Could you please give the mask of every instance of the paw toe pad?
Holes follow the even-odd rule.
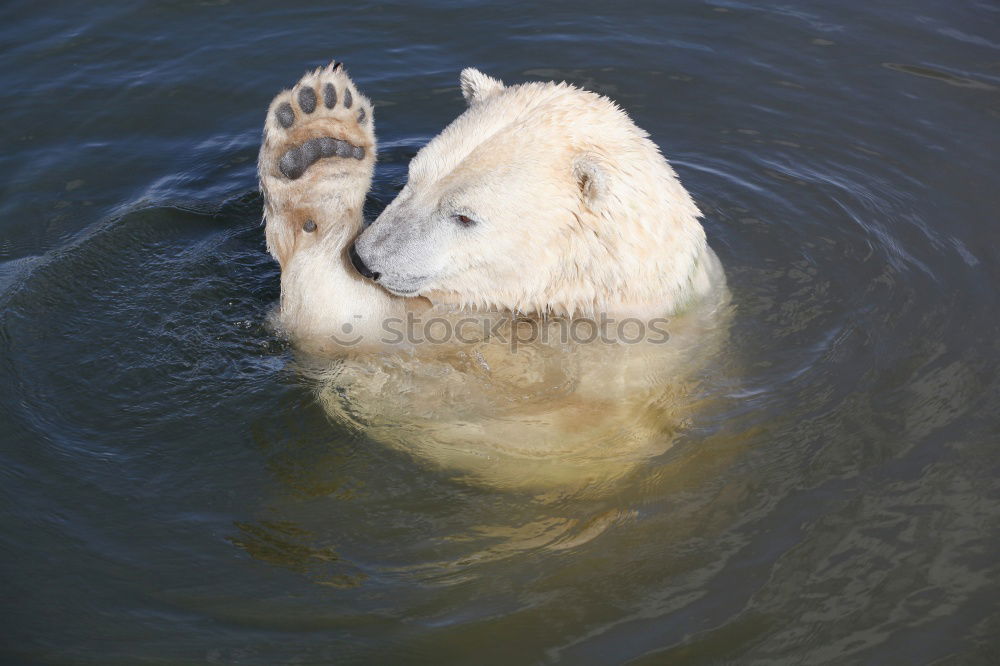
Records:
[[[286,129],[292,126],[295,120],[295,114],[290,104],[286,102],[278,106],[275,113],[278,121],[281,126]]]
[[[310,87],[305,87],[300,89],[298,95],[298,103],[303,112],[310,114],[315,110],[317,101],[316,92]]]

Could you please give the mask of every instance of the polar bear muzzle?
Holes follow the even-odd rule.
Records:
[[[349,250],[349,255],[352,265],[359,274],[366,278],[377,282],[381,276],[379,272],[371,270],[360,257],[357,251],[354,243],[352,243]]]

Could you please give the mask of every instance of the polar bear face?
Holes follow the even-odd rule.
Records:
[[[621,110],[607,99],[565,84],[533,83],[509,87],[471,68],[462,72],[462,90],[470,107],[419,152],[411,162],[406,187],[357,240],[350,255],[357,269],[397,296],[426,296],[435,302],[528,312],[573,312],[603,310],[627,300],[640,300],[642,289],[657,289],[667,261],[673,270],[691,272],[691,263],[704,248],[704,235],[696,219],[699,213],[658,150]],[[668,254],[661,251],[675,240]]]
[[[481,75],[479,81],[491,88],[477,87],[469,94],[470,108],[417,154],[410,164],[407,185],[356,243],[356,255],[391,293],[407,296],[435,294],[468,304],[520,306],[549,291],[570,234],[567,228],[582,203],[582,191],[573,176],[575,153],[557,127],[525,111],[520,100],[488,99],[502,95],[504,86]]]

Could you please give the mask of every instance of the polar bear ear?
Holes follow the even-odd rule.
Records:
[[[606,168],[595,155],[584,153],[574,160],[573,171],[583,199],[588,205],[593,206],[603,199],[609,187],[609,178]]]
[[[476,104],[504,89],[504,85],[501,81],[484,74],[477,69],[469,67],[463,70],[460,75],[460,82],[462,93],[469,106]]]

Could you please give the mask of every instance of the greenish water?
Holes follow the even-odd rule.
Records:
[[[0,611],[4,663],[954,664],[995,664],[1000,658],[1000,385],[998,379],[1000,9],[994,2],[695,2],[609,4],[354,4],[176,2],[6,3],[0,11],[3,109],[0,202]],[[380,154],[368,217],[392,200],[414,152],[463,109],[456,74],[470,64],[505,80],[565,79],[615,98],[662,147],[703,211],[708,238],[725,265],[736,308],[726,351],[706,381],[706,405],[688,418],[675,443],[601,493],[516,491],[474,484],[353,433],[327,417],[289,347],[265,325],[278,294],[278,269],[264,248],[254,170],[264,113],[274,93],[333,56],[344,61],[377,108]]]

